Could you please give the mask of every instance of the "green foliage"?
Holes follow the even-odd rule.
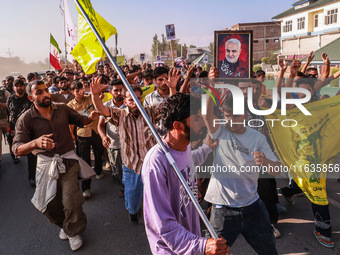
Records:
[[[330,82],[330,86],[335,87],[339,87],[339,77]],[[333,68],[331,71],[331,75],[335,74],[336,72],[340,70],[339,68]]]
[[[261,65],[257,64],[259,65],[255,65],[253,66],[253,70],[255,73],[259,70],[263,70],[262,69]]]
[[[277,63],[277,58],[274,54],[272,50],[270,57],[264,57],[261,59],[262,63],[272,65],[276,65]]]
[[[263,57],[262,59],[261,57],[261,62],[265,64],[269,64],[269,57]]]
[[[153,38],[153,42],[151,48],[151,52],[154,59],[155,61],[156,56],[159,55],[164,55],[165,50],[166,51],[170,51],[171,49],[170,41],[167,41],[165,35],[163,34],[161,34],[161,38],[159,39],[157,34],[155,34]],[[177,56],[181,56],[181,52],[183,56],[187,56],[187,50],[188,48],[186,44],[183,45],[179,43],[180,39],[175,39],[177,40],[172,40],[172,47],[174,52],[176,52]]]
[[[213,42],[210,42],[209,46],[208,46],[211,53],[212,54],[214,54],[214,46]]]

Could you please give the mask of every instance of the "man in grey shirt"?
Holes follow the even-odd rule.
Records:
[[[232,246],[239,234],[243,235],[247,241],[258,254],[277,254],[274,236],[271,227],[267,210],[260,198],[257,192],[257,182],[260,169],[267,169],[269,174],[276,175],[280,173],[272,170],[280,167],[280,164],[271,150],[264,135],[246,126],[247,114],[246,109],[244,115],[233,115],[233,100],[232,95],[228,93],[222,104],[222,110],[227,124],[214,125],[214,120],[218,119],[214,113],[214,101],[208,96],[207,109],[207,113],[204,117],[209,133],[214,140],[218,139],[219,143],[214,152],[214,164],[215,170],[210,181],[206,195],[205,200],[213,204],[212,208],[210,221],[217,234],[224,237],[227,241],[228,246]],[[209,74],[211,79],[217,77],[216,68],[213,67]]]

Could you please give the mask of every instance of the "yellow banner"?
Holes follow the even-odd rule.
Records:
[[[118,66],[126,65],[125,64],[125,57],[123,56],[117,56],[117,62]]]
[[[78,17],[78,42],[74,49],[73,49],[71,53],[73,56],[82,67],[86,74],[90,74],[95,72],[95,65],[100,59],[105,57],[105,53],[95,35],[83,16],[81,14],[80,10],[78,9],[79,14]],[[97,30],[101,37],[105,42],[108,38],[117,33],[116,28],[110,24],[104,19],[94,10],[90,1],[88,0],[81,0],[79,1],[82,6]]]
[[[326,189],[326,170],[331,169],[336,170],[339,166],[332,165],[336,156],[340,151],[340,95],[326,99],[303,105],[313,116],[306,116],[297,108],[287,111],[287,116],[282,116],[280,110],[276,110],[274,114],[266,116],[268,129],[274,146],[283,165],[290,169],[290,173],[296,182],[310,200],[315,204],[324,205],[328,204]],[[294,127],[285,127],[281,125],[282,120],[286,126],[294,126],[295,122],[287,120],[295,120],[298,124]],[[273,122],[274,126],[273,128],[270,119],[275,119],[280,120]]]

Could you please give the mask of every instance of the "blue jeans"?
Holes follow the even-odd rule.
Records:
[[[211,214],[210,222],[217,235],[225,238],[229,247],[231,247],[237,238],[239,234],[242,234],[246,240],[257,253],[263,255],[267,254],[268,255],[278,254],[275,245],[275,240],[270,222],[268,213],[264,204],[259,198],[258,200],[249,206],[238,208],[233,208],[225,206],[218,206],[213,203]]]
[[[125,206],[129,213],[132,214],[136,214],[139,209],[141,201],[142,201],[143,193],[143,184],[141,179],[141,175],[134,172],[134,170],[127,168],[124,164],[123,166],[123,183],[125,188],[124,192],[125,202]]]

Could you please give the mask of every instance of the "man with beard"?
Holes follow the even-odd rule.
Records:
[[[158,67],[153,71],[153,75],[155,83],[158,89],[146,96],[145,95],[144,104],[143,102],[144,107],[149,106],[155,106],[161,103],[162,103],[168,99],[170,94],[169,88],[166,83],[167,77],[168,79],[168,74],[169,70],[167,68],[163,67]],[[156,124],[156,129],[157,131],[161,136],[165,135],[167,131],[163,124],[162,126],[162,121],[161,121]]]
[[[112,172],[113,177],[116,182],[120,186],[119,197],[124,197],[124,186],[122,182],[122,166],[123,166],[121,157],[119,136],[117,128],[111,119],[107,117],[107,121],[104,116],[100,116],[98,127],[98,132],[101,137],[103,145],[107,150]],[[103,104],[106,106],[119,109],[125,109],[126,105],[123,103],[124,98],[122,94],[123,86],[122,80],[116,79],[110,82],[111,89],[110,92],[113,99]]]
[[[15,93],[14,92],[13,87],[14,77],[12,76],[7,76],[6,79],[6,90],[11,94]]]
[[[220,78],[249,78],[249,66],[244,62],[239,60],[239,57],[241,53],[241,43],[238,39],[234,38],[232,38],[227,41],[225,45],[225,59],[221,61],[219,61],[218,65],[220,74]]]
[[[121,144],[121,150],[125,153],[121,153],[123,165],[123,182],[125,189],[124,193],[125,201],[125,206],[129,213],[130,219],[134,224],[138,224],[138,212],[143,193],[143,186],[140,175],[140,170],[145,156],[147,152],[156,142],[151,130],[144,119],[135,103],[131,94],[126,90],[122,93],[125,97],[124,102],[128,109],[121,109],[105,106],[103,104],[99,97],[100,93],[105,90],[107,86],[100,84],[101,78],[98,79],[95,79],[91,87],[92,96],[95,107],[105,116],[110,117],[117,128]],[[176,94],[176,85],[181,76],[179,74],[176,70],[169,71],[169,79],[164,79],[172,94]],[[150,119],[153,124],[157,123],[161,117],[161,104],[154,106],[146,107],[145,110]],[[139,101],[142,102],[142,91],[140,87],[132,87]]]
[[[80,234],[85,230],[87,223],[86,216],[82,209],[84,199],[78,185],[78,176],[83,179],[89,178],[95,174],[91,167],[84,161],[77,156],[74,151],[74,146],[70,130],[68,125],[73,124],[82,127],[89,124],[98,117],[98,112],[94,111],[87,117],[79,114],[74,110],[68,107],[64,104],[51,104],[50,94],[46,86],[43,81],[35,80],[27,85],[27,91],[28,97],[33,103],[30,109],[25,112],[19,119],[16,125],[16,133],[13,144],[13,150],[16,156],[25,155],[32,152],[38,156],[36,175],[37,187],[31,203],[40,211],[53,223],[61,228],[59,235],[60,239],[69,239],[70,246],[72,250],[76,250],[80,248],[82,244],[82,240]]]
[[[199,216],[193,204],[167,159],[163,151],[159,145],[155,145],[147,154],[143,163],[142,176],[144,187],[144,212],[145,226],[151,250],[153,254],[226,254],[228,250],[225,239],[221,238],[215,240],[212,238],[208,239],[201,237],[200,224]],[[197,200],[197,179],[194,164],[197,166],[202,164],[212,150],[208,145],[204,145],[196,150],[191,152],[190,145],[190,135],[194,135],[196,139],[206,135],[204,122],[200,112],[200,100],[185,94],[179,93],[169,98],[164,104],[162,114],[163,123],[168,130],[168,132],[163,142],[166,147],[173,158],[194,195]],[[209,145],[213,147],[218,143],[212,144],[211,139]],[[191,157],[193,161],[191,164]]]
[[[92,123],[81,128],[80,127],[76,128],[77,140],[77,153],[87,164],[91,166],[91,146],[93,151],[95,162],[94,170],[96,173],[96,179],[102,179],[104,176],[102,172],[102,156],[104,151],[104,147],[102,145],[101,139],[98,133],[98,121],[91,122]],[[71,90],[75,98],[66,105],[78,112],[80,114],[87,117],[94,109],[93,103],[90,95],[85,95],[85,90],[81,82],[75,81],[71,83]],[[82,181],[82,186],[83,196],[88,199],[91,195],[91,179]]]
[[[69,89],[68,80],[64,77],[60,77],[59,79],[58,86],[59,92],[55,93],[50,95],[52,101],[55,102],[64,103],[66,104],[73,100],[75,97],[71,92]]]
[[[74,74],[72,70],[67,70],[64,74],[64,76],[67,80],[68,82],[69,87],[71,83],[72,83],[74,79]]]
[[[25,111],[29,109],[32,103],[28,98],[28,96],[25,92],[25,85],[23,81],[19,79],[15,79],[13,88],[15,93],[8,98],[6,110],[7,114],[7,119],[8,123],[7,128],[7,138],[9,143],[10,153],[13,159],[14,163],[19,163],[19,158],[14,155],[12,148],[13,139],[15,132],[15,126],[18,119]],[[31,168],[29,165],[29,180],[31,185],[34,186],[35,178],[35,161],[33,156],[28,154],[29,164],[33,160]]]

